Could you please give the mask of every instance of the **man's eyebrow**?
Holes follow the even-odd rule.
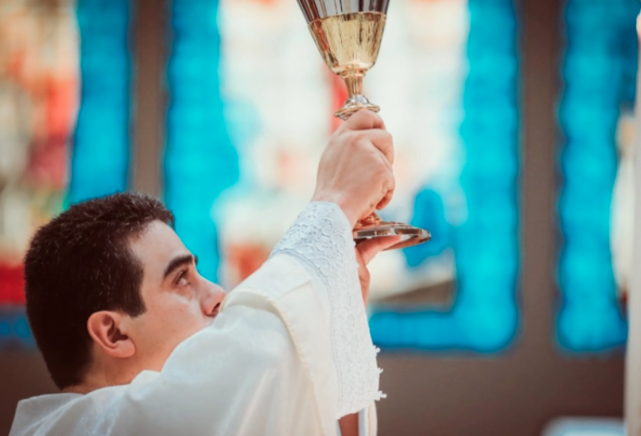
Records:
[[[190,254],[187,254],[178,256],[171,260],[165,269],[163,276],[163,280],[165,279],[172,273],[177,269],[185,265],[189,265],[193,263],[197,265],[198,258]]]

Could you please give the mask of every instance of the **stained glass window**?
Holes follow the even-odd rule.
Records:
[[[472,0],[464,3],[462,18],[466,20],[462,54],[465,63],[458,68],[463,80],[451,81],[452,74],[441,66],[440,57],[449,47],[432,42],[433,51],[426,51],[425,68],[419,82],[429,83],[428,67],[441,73],[451,89],[458,87],[459,97],[444,107],[459,107],[460,125],[454,119],[448,129],[448,139],[457,143],[451,146],[449,164],[457,167],[444,177],[449,189],[443,190],[440,180],[430,181],[414,200],[412,222],[432,228],[437,236],[435,243],[406,249],[405,255],[410,271],[423,263],[427,265],[439,251],[449,249],[453,254],[455,269],[452,304],[439,310],[428,307],[405,307],[400,310],[379,309],[370,320],[375,343],[395,348],[466,350],[493,352],[504,348],[512,338],[518,325],[518,310],[515,297],[516,281],[519,263],[517,238],[518,218],[516,202],[518,163],[517,56],[516,21],[513,2],[509,0],[479,1]],[[419,94],[422,99],[438,99],[444,91],[436,82]],[[425,162],[429,162],[435,141],[425,142]],[[426,9],[425,19],[431,17],[426,8],[440,2],[423,2]],[[440,8],[454,8],[455,2],[441,2]],[[429,171],[429,163],[425,163],[425,171]],[[446,138],[433,138],[442,141]]]
[[[71,174],[68,198],[70,203],[122,191],[127,188],[129,169],[130,117],[130,77],[131,73],[130,28],[131,2],[127,0],[78,0],[77,13],[80,40],[81,100],[73,144]]]
[[[219,87],[220,45],[217,0],[172,0],[170,9],[171,25],[171,49],[167,70],[170,98],[167,119],[167,141],[164,156],[164,200],[176,217],[176,230],[188,248],[198,255],[200,272],[209,279],[217,280],[220,257],[218,246],[218,232],[216,223],[211,217],[213,205],[223,190],[236,182],[238,175],[237,154],[228,137]]]
[[[566,3],[564,32],[567,40],[562,72],[564,85],[559,114],[564,140],[559,155],[562,183],[558,203],[562,241],[559,263],[559,280],[561,291],[561,301],[558,319],[558,336],[561,346],[572,351],[599,351],[618,347],[625,342],[627,328],[622,312],[617,288],[626,290],[631,265],[633,197],[632,156],[632,112],[635,94],[637,59],[637,41],[634,20],[640,8],[636,0],[604,0],[600,1],[570,0]]]

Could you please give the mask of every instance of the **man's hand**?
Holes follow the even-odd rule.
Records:
[[[392,136],[386,131],[382,119],[371,111],[361,110],[349,118],[333,135],[321,158],[318,171],[316,188],[312,201],[327,201],[335,203],[342,209],[353,228],[359,219],[369,216],[376,208],[381,209],[387,205],[391,199],[395,188],[395,181],[392,170],[394,155]]]
[[[359,276],[364,304],[366,306],[367,306],[369,294],[370,274],[367,265],[378,253],[390,247],[400,241],[401,237],[399,236],[388,236],[386,237],[380,237],[362,241],[358,243],[355,249],[357,259],[359,266]]]

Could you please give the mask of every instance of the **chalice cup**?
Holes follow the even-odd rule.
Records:
[[[389,0],[297,0],[306,19],[312,36],[323,59],[332,72],[338,75],[345,81],[348,92],[346,103],[333,115],[344,120],[363,108],[379,113],[380,108],[370,102],[362,93],[363,78],[368,70],[373,67],[377,59],[385,25]],[[398,249],[426,242],[431,238],[429,231],[398,222],[385,222],[376,213],[358,222],[353,231],[353,236],[356,241],[378,237],[400,235],[402,240],[388,249]]]

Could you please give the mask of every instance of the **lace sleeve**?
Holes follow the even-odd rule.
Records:
[[[379,390],[379,371],[376,361],[377,350],[372,343],[367,319],[362,299],[352,236],[350,225],[342,211],[336,204],[323,202],[313,202],[308,205],[298,217],[293,225],[277,245],[271,255],[288,254],[302,262],[315,277],[315,282],[320,284],[318,291],[325,294],[329,303],[332,348],[338,383],[338,418],[367,408],[371,402],[384,396]]]

